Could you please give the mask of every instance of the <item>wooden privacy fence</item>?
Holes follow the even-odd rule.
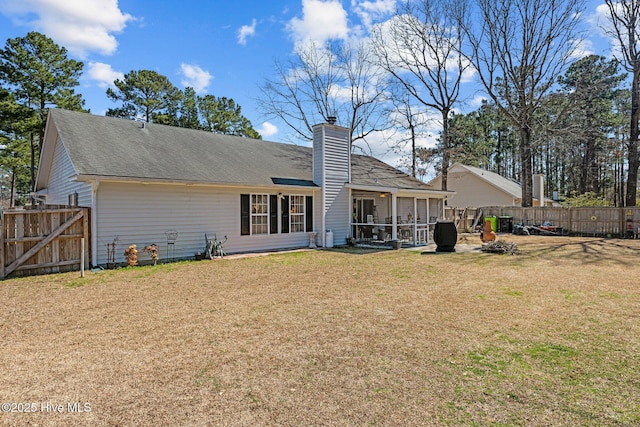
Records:
[[[572,208],[550,207],[531,207],[527,208],[517,207],[482,207],[482,217],[490,216],[503,217],[512,217],[513,224],[534,225],[540,225],[547,222],[554,226],[562,228],[563,232],[573,235],[637,238],[640,232],[640,207],[619,208],[615,207],[588,207]]]
[[[90,208],[57,206],[38,206],[30,208],[3,210],[2,215],[2,229],[0,235],[0,277],[5,278],[11,275],[22,276],[69,271],[80,269],[82,256],[82,241],[84,237],[84,258],[85,268],[89,268],[90,252],[90,234],[89,230]]]

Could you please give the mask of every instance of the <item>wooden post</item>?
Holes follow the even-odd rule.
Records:
[[[1,225],[0,234],[0,279],[5,277],[4,271],[5,271],[5,238],[6,229],[5,224],[6,214],[3,212],[0,219],[0,227]]]
[[[91,212],[89,208],[83,208],[83,219],[82,232],[85,239],[88,239],[89,244],[85,245],[85,248],[83,252],[85,257],[85,268],[89,268],[91,244],[90,233],[90,216]]]
[[[85,239],[83,236],[81,239],[81,277],[84,278],[85,276]]]
[[[50,253],[51,259],[49,260],[51,263],[58,264],[62,258],[60,253],[62,248],[58,239],[56,239],[51,242],[51,249]],[[49,214],[50,218],[50,222],[49,226],[46,230],[46,235],[57,229],[60,225],[61,217],[61,213],[53,212]],[[61,268],[57,267],[53,267],[51,270],[53,272],[59,272]],[[47,261],[43,258],[39,260],[39,263],[43,263]],[[41,217],[48,215],[44,212],[42,212]]]

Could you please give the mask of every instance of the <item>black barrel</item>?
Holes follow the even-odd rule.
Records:
[[[437,245],[436,252],[455,252],[455,247],[457,240],[457,231],[454,221],[439,221],[435,223],[434,234],[434,241]]]

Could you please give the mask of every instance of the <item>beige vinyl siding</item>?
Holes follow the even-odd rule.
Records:
[[[179,234],[174,246],[175,258],[192,258],[195,252],[203,250],[205,243],[205,232],[211,239],[216,235],[221,240],[228,235],[228,240],[224,245],[225,252],[232,253],[304,247],[309,245],[308,233],[269,234],[254,236],[240,236],[240,194],[277,194],[278,190],[268,191],[261,189],[233,189],[199,186],[149,184],[114,183],[103,181],[98,188],[97,260],[98,264],[106,264],[106,244],[112,241],[116,235],[120,238],[116,251],[116,262],[124,262],[123,250],[131,244],[137,244],[139,251],[146,245],[153,243],[159,246],[161,259],[167,257],[168,247],[165,231],[176,230]],[[140,251],[139,256],[140,261],[148,260],[148,256]],[[296,191],[297,194],[312,196],[312,192]]]
[[[91,207],[91,185],[87,183],[75,181],[71,179],[77,174],[62,141],[58,138],[56,145],[47,183],[47,193],[46,204],[52,204],[67,205],[69,201],[69,195],[78,192],[78,206]]]
[[[457,193],[449,198],[449,206],[462,208],[467,207],[494,206],[514,206],[514,197],[469,173],[465,173],[459,178],[450,179],[449,188]]]
[[[470,173],[452,174],[450,171],[448,179],[448,190],[455,191],[456,195],[451,195],[448,199],[448,206],[460,208],[490,206],[512,206],[518,203],[520,199],[517,199],[507,192],[501,190],[478,177]],[[439,176],[431,182],[436,188],[441,188],[441,176]]]

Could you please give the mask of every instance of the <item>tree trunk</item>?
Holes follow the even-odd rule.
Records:
[[[629,167],[628,174],[626,196],[626,206],[636,206],[636,200],[639,160],[638,155],[638,139],[640,132],[639,128],[640,108],[640,96],[638,92],[640,84],[640,61],[637,61],[634,65],[636,69],[633,79],[632,86],[632,105],[630,131],[630,136],[628,144],[628,163]]]
[[[526,125],[520,128],[520,179],[522,190],[522,207],[533,207],[533,199],[532,190],[533,186],[532,179],[532,167],[531,142],[531,129]]]
[[[585,150],[581,168],[581,175],[579,183],[579,189],[580,193],[592,192],[598,194],[597,176],[596,149],[596,144],[594,138],[589,136],[585,144]]]
[[[31,153],[30,166],[30,187],[31,191],[35,191],[36,167],[36,144],[39,144],[39,141],[36,141],[35,134],[34,132],[30,132],[30,149]],[[35,204],[35,199],[33,199],[31,204]]]
[[[502,131],[498,130],[497,134],[496,157],[496,171],[498,175],[503,175],[502,165],[503,161],[503,156],[502,149],[503,151],[502,142]]]
[[[414,124],[410,124],[411,135],[412,147],[412,177],[416,178],[417,172],[417,168],[416,166],[417,162],[416,143],[415,126],[412,125]]]
[[[16,173],[14,169],[11,174],[11,182],[10,203],[9,207],[14,209],[15,205],[15,193]]]
[[[442,113],[443,127],[442,137],[443,141],[442,146],[443,153],[442,154],[442,184],[441,188],[444,192],[447,190],[448,172],[449,163],[450,159],[449,136],[449,130],[448,115],[449,111],[446,107],[440,112]]]

